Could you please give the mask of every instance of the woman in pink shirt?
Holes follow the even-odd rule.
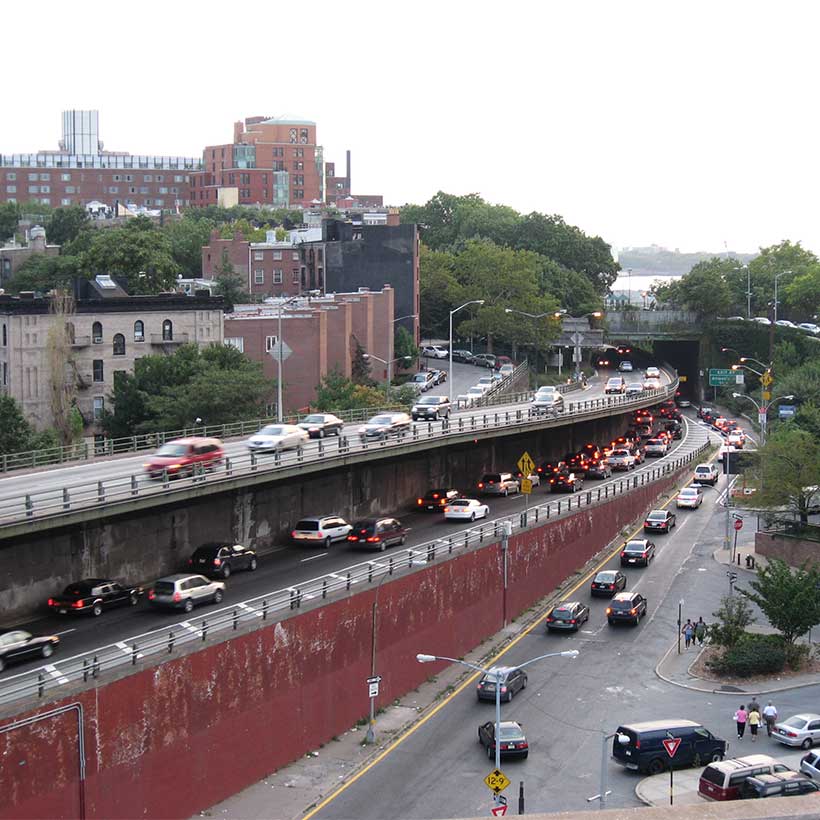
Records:
[[[734,718],[736,722],[737,728],[738,739],[742,739],[744,735],[748,716],[744,703],[740,707],[736,712]]]

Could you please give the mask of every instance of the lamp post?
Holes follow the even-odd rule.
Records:
[[[751,319],[751,298],[752,294],[751,290],[751,286],[750,269],[748,265],[744,265],[745,270],[747,275],[747,289],[746,293],[747,301],[747,319]]]
[[[486,675],[492,675],[495,680],[495,724],[494,735],[495,757],[495,768],[500,770],[500,724],[501,720],[500,697],[502,678],[496,667],[485,668],[463,660],[442,656],[423,654],[416,654],[416,660],[420,663],[428,663],[438,661],[445,661],[462,665]],[[549,653],[541,655],[516,665],[517,670],[538,661],[551,657],[562,657],[575,658],[580,654],[578,650],[570,650],[566,651]],[[498,799],[496,794],[496,803]]]
[[[607,789],[607,748],[608,741],[617,738],[619,744],[623,745],[627,745],[631,742],[629,736],[621,733],[616,732],[602,735],[602,749],[600,779],[600,793],[587,798],[587,802],[591,802],[595,800],[599,800],[599,809],[606,809],[606,798],[610,792]]]
[[[392,364],[397,361],[410,361],[411,357],[407,356],[399,357],[389,360],[384,359],[373,354],[365,353],[362,355],[366,360],[374,359],[381,362],[386,365],[387,373],[387,393],[389,394],[392,382]]]
[[[454,309],[449,312],[449,362],[448,385],[448,397],[451,407],[453,402],[453,315],[468,306],[473,304],[484,305],[485,300],[481,299],[479,300],[471,300]]]
[[[398,317],[394,319],[390,320],[391,333],[394,333],[393,328],[396,323],[406,319],[413,319],[417,318],[418,314],[410,314]],[[391,350],[390,340],[388,340],[388,355],[395,351],[393,346]],[[388,387],[392,386],[392,380],[389,370],[388,379]],[[396,361],[399,359],[394,359],[391,361]],[[401,358],[410,358],[408,357],[398,357]],[[413,340],[415,344],[415,338]]]
[[[793,395],[786,395],[775,398],[767,404],[760,404],[752,397],[741,393],[733,392],[733,397],[746,399],[752,402],[757,409],[761,430],[761,447],[765,445],[767,434],[767,416],[768,410],[781,400],[792,400],[796,397]]]
[[[297,301],[297,297],[293,297],[279,303],[277,314],[278,321],[277,358],[278,365],[277,374],[277,422],[283,423],[283,389],[282,385],[283,365],[282,315],[283,310],[287,305]]]

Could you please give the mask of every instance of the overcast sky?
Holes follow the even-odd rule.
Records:
[[[248,2],[240,4],[145,1],[123,6],[46,0],[35,7],[14,1],[3,9],[4,42],[0,57],[6,89],[0,128],[0,153],[57,148],[63,108],[98,108],[101,134],[107,150],[200,156],[204,145],[231,141],[232,121],[253,115],[298,116],[316,121],[325,159],[343,165],[345,149],[352,149],[353,193],[383,193],[388,204],[425,201],[438,190],[459,194],[474,192],[522,211],[556,213],[617,247],[654,243],[684,250],[751,250],[789,238],[820,252],[820,227],[814,203],[818,189],[817,39],[820,3],[692,0],[686,3],[608,1],[598,2],[417,0],[413,3]]]

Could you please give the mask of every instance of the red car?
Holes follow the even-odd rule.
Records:
[[[216,438],[190,437],[166,442],[143,466],[150,478],[162,478],[165,473],[170,477],[190,476],[195,474],[198,469],[211,469],[224,461],[224,452],[222,442]]]

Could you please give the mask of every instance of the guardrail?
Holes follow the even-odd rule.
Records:
[[[667,387],[646,392],[639,397],[607,396],[567,403],[564,413],[553,415],[538,413],[528,406],[520,409],[460,415],[452,419],[415,423],[406,431],[399,431],[394,438],[381,438],[373,441],[346,435],[325,439],[312,440],[304,447],[284,452],[278,451],[262,456],[254,452],[224,459],[223,463],[208,471],[199,468],[191,476],[174,478],[166,472],[160,480],[152,481],[144,474],[132,474],[106,480],[86,481],[0,499],[0,528],[25,521],[62,516],[78,510],[92,508],[99,509],[133,500],[145,495],[162,493],[171,501],[177,492],[201,484],[222,482],[238,477],[273,472],[311,462],[328,462],[328,468],[340,464],[352,454],[395,448],[406,443],[452,438],[464,433],[522,429],[532,424],[550,424],[570,416],[578,420],[599,414],[603,410],[618,412],[657,401],[675,393],[677,380]],[[509,394],[498,399],[510,399]]]
[[[527,359],[516,366],[511,374],[499,380],[494,384],[490,388],[484,395],[474,402],[471,406],[476,407],[487,406],[492,403],[492,399],[499,397],[507,397],[512,393],[511,389],[520,379],[523,373],[528,375],[529,368]],[[519,390],[517,394],[521,394]]]
[[[216,610],[195,621],[193,617],[164,629],[156,630],[78,655],[64,661],[51,662],[43,668],[0,680],[0,703],[35,695],[41,698],[49,691],[73,681],[97,680],[102,673],[118,669],[153,655],[172,655],[178,646],[196,641],[204,643],[216,633],[237,631],[240,624],[264,622],[280,613],[296,611],[307,605],[358,589],[372,588],[388,576],[394,576],[496,542],[508,521],[513,532],[526,530],[553,518],[604,502],[669,475],[700,457],[710,446],[706,433],[698,428],[692,428],[703,433],[701,442],[683,442],[672,453],[621,478],[614,478],[598,487],[549,502],[500,519],[361,563]]]

